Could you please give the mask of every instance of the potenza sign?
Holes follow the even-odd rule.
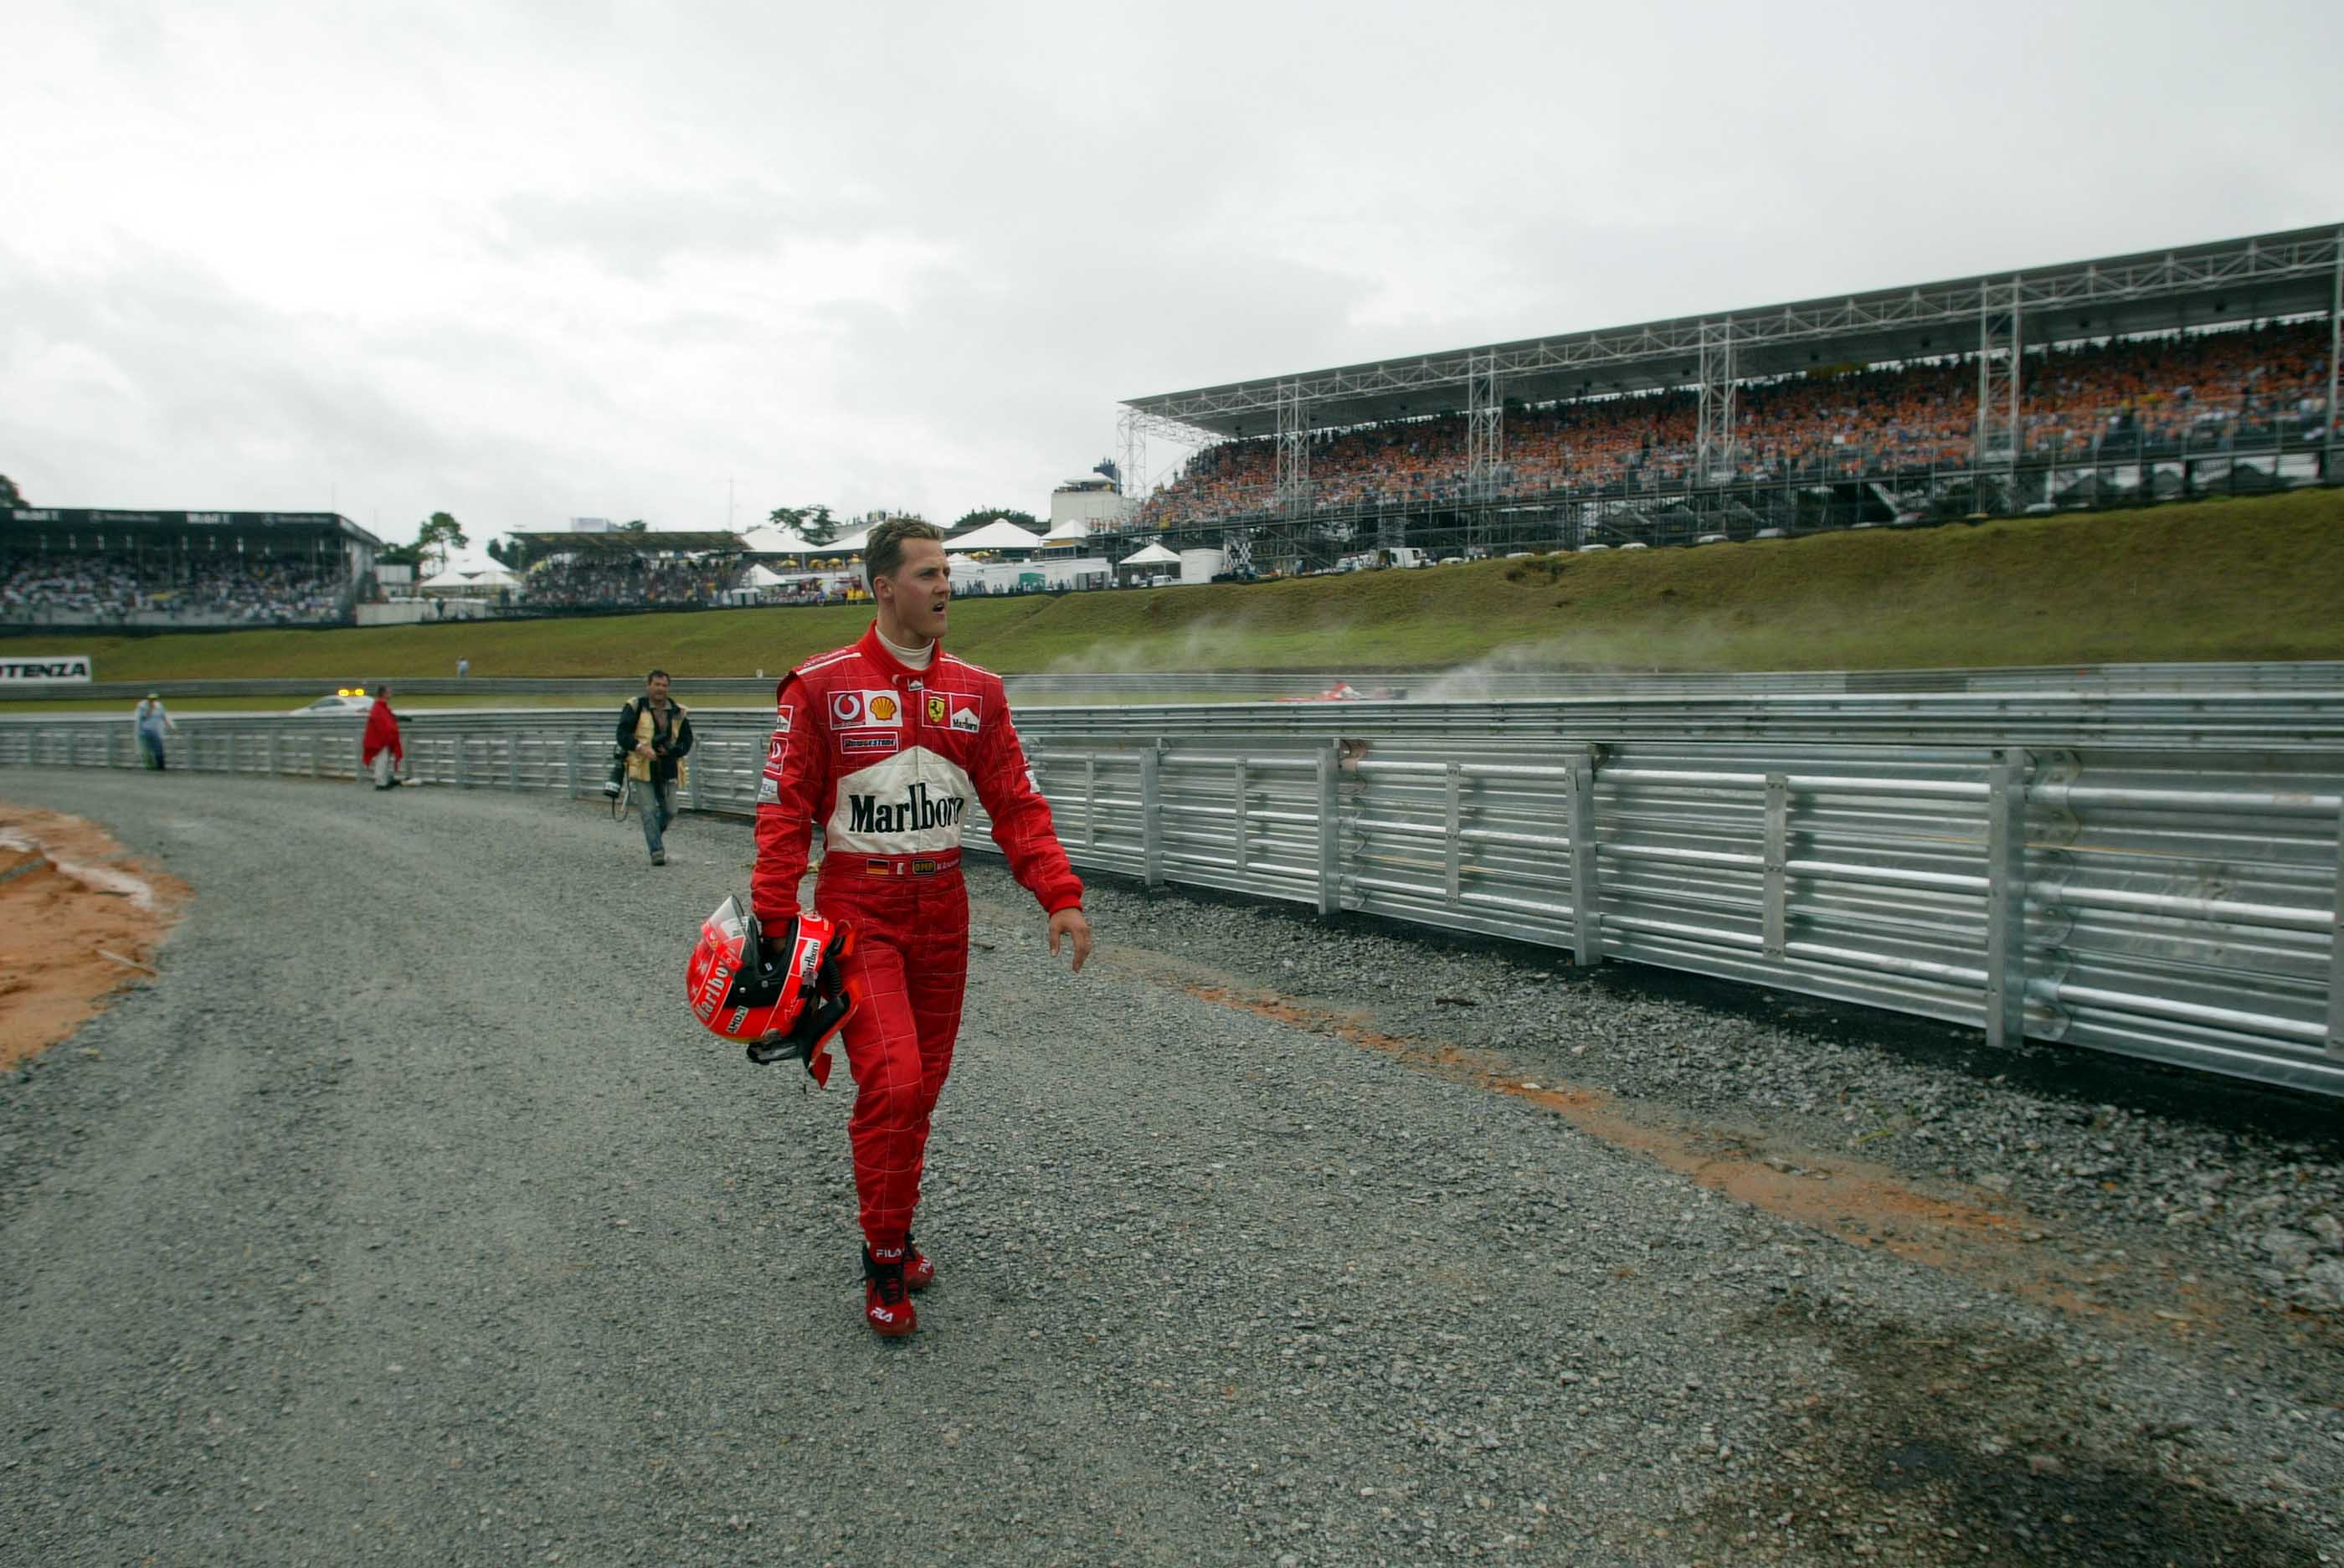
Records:
[[[0,658],[0,683],[56,682],[86,683],[92,680],[92,661],[88,655],[71,656],[37,656]]]

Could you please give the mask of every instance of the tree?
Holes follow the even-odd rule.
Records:
[[[510,568],[513,565],[518,553],[518,547],[509,549],[499,538],[491,537],[485,545],[485,551],[497,564]]]
[[[647,532],[647,524],[645,521],[637,518],[617,525],[612,531],[640,534]]]
[[[416,544],[386,544],[377,551],[375,559],[378,565],[399,565],[419,566],[420,551]]]
[[[1015,508],[979,508],[964,514],[947,529],[947,534],[956,534],[968,529],[982,526],[997,520],[1006,521],[1033,531],[1045,531],[1045,525],[1032,514]]]
[[[15,484],[5,474],[0,474],[0,507],[22,507],[27,504]]]
[[[453,515],[437,511],[419,528],[415,546],[420,558],[432,563],[434,572],[444,571],[449,551],[467,547],[470,541]]]
[[[827,545],[837,538],[843,527],[841,520],[834,518],[831,508],[823,503],[801,507],[777,507],[769,513],[768,520],[773,526],[782,529],[793,529],[811,544]]]

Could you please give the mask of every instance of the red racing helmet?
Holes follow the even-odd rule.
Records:
[[[763,932],[753,914],[730,895],[703,923],[687,967],[688,997],[695,1017],[718,1037],[745,1043],[748,1058],[760,1064],[792,1058],[802,1059],[817,1083],[826,1086],[830,1062],[825,1044],[853,1014],[856,999],[843,979],[842,963],[853,946],[852,927],[810,912],[795,916],[777,937]]]

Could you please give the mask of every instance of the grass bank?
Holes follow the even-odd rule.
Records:
[[[1907,531],[1878,530],[1696,549],[1561,556],[1289,582],[962,602],[953,611],[955,651],[1003,673],[1316,668],[1361,672],[1438,669],[1492,659],[1526,668],[1738,669],[1879,668],[2344,657],[2344,491],[2320,491],[2117,512]],[[569,621],[66,640],[96,654],[98,678],[314,676],[322,680],[451,674],[460,655],[477,676],[634,675],[656,663],[682,675],[772,674],[860,633],[867,613],[844,607],[712,612]]]

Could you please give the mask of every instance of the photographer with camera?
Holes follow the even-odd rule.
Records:
[[[672,797],[681,779],[682,759],[692,750],[693,736],[687,712],[669,697],[670,676],[657,668],[647,675],[645,695],[629,702],[621,709],[614,733],[616,754],[605,793],[614,797],[621,792],[621,779],[632,780],[641,794],[642,827],[652,865],[666,865],[662,833],[673,817]]]

